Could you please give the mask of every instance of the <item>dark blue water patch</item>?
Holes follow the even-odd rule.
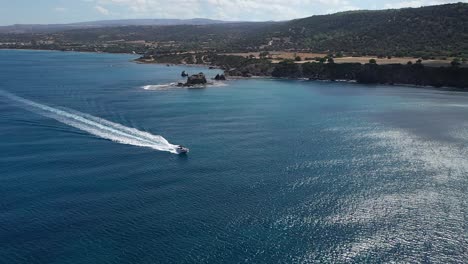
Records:
[[[466,113],[468,99],[464,93],[407,87],[367,86],[346,83],[281,80],[237,80],[204,89],[173,88],[162,90],[144,90],[143,86],[177,82],[183,69],[195,73],[201,71],[213,76],[220,71],[176,66],[134,64],[132,55],[121,55],[32,51],[0,51],[0,89],[32,101],[71,113],[77,111],[166,138],[170,143],[187,145],[192,151],[185,157],[145,147],[118,143],[69,125],[58,117],[54,120],[4,95],[0,98],[0,263],[289,263],[406,262],[461,263],[466,259],[467,143],[468,123]]]

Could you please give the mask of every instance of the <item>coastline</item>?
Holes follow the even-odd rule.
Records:
[[[0,48],[0,50],[10,50],[33,51],[43,51],[78,53],[101,54],[132,55],[138,58],[128,60],[131,62],[139,64],[145,64],[149,65],[153,64],[158,65],[174,66],[193,67],[199,67],[223,70],[226,77],[227,81],[232,80],[264,79],[279,80],[292,80],[315,81],[350,83],[355,83],[373,85],[379,85],[400,86],[420,88],[425,88],[466,92],[468,91],[468,85],[462,87],[446,85],[434,85],[406,83],[394,82],[359,82],[358,78],[348,79],[322,78],[313,78],[293,76],[284,76],[262,75],[252,75],[246,76],[234,75],[230,75],[228,71],[222,66],[213,64],[202,64],[198,63],[194,64],[182,63],[168,63],[153,61],[145,61],[140,58],[142,58],[140,54],[130,53],[116,53],[96,51],[74,51],[68,50],[46,49],[30,49]],[[335,64],[339,66],[344,64]],[[468,68],[460,67],[463,69],[468,69]],[[451,67],[444,67],[449,69]],[[374,66],[380,66],[379,64]],[[439,67],[443,69],[443,67]]]
[[[144,64],[149,65],[153,64],[158,65],[168,66],[168,67],[172,66],[176,66],[193,67],[212,67],[215,69],[221,69],[222,71],[222,68],[218,66],[215,66],[207,64],[192,64],[174,63],[155,62],[146,62],[142,61],[137,58],[138,59],[136,59],[132,61],[138,64]],[[111,54],[113,53],[109,53],[107,54]]]
[[[125,52],[119,53],[106,52],[98,51],[81,51],[69,50],[49,49],[37,49],[27,48],[23,49],[13,48],[4,48],[0,47],[0,51],[2,50],[21,51],[30,51],[49,52],[54,52],[73,53],[93,54],[108,54],[113,55],[111,54],[118,55],[131,55],[137,57],[136,59],[133,59],[129,61],[133,61],[139,58],[138,56],[142,56],[140,54],[128,53],[129,52],[123,53]]]
[[[421,63],[409,64],[401,64],[349,63],[333,63],[309,62],[300,64],[286,60],[279,63],[273,63],[267,59],[250,58],[212,53],[197,53],[193,54],[166,54],[162,55],[152,54],[148,54],[136,60],[141,63],[152,64],[156,63],[160,64],[181,65],[185,66],[192,65],[198,65],[204,67],[216,67],[223,70],[226,77],[230,79],[257,78],[283,78],[305,80],[320,80],[333,81],[337,80],[367,84],[400,85],[418,86],[422,87],[429,86],[438,88],[445,87],[452,87],[458,89],[468,89],[468,68],[463,66],[433,67],[425,66]],[[195,63],[200,61],[209,63]],[[180,62],[190,62],[188,63],[178,63]]]

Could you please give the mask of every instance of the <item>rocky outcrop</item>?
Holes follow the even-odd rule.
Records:
[[[379,65],[375,64],[344,63],[342,64],[330,63],[326,64],[320,63],[306,63],[302,64],[286,63],[278,63],[272,73],[272,77],[289,78],[307,78],[313,80],[354,80],[360,83],[373,84],[403,84],[440,87],[442,86],[462,88],[468,88],[468,68],[462,67],[429,67],[419,64],[408,65],[396,64]]]
[[[193,76],[188,77],[186,85],[203,85],[207,83],[207,81],[205,75],[202,73],[198,73],[200,74],[191,75]]]
[[[356,78],[358,82],[363,83],[397,84],[405,84],[440,87],[444,86],[462,88],[468,88],[468,68],[456,67],[426,67],[420,64],[406,65],[395,64],[393,65],[375,65],[365,64],[359,73]]]
[[[218,81],[222,81],[226,80],[226,78],[224,74],[217,74],[214,79]]]
[[[183,83],[182,86],[189,87],[202,85],[206,85],[207,84],[207,80],[204,74],[203,73],[199,73],[188,77],[187,81],[184,85]],[[181,86],[181,83],[179,83],[179,86]]]
[[[225,74],[228,76],[244,77],[261,76],[272,76],[272,73],[275,67],[275,65],[268,62],[268,63],[261,62],[257,63],[254,63],[246,62],[246,64],[236,68],[229,68],[225,70]]]
[[[181,77],[187,77],[190,75],[185,72],[187,71],[184,71],[181,73]]]

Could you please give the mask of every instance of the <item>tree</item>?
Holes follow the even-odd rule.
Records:
[[[302,60],[300,56],[296,56],[295,59],[295,61],[301,61]]]
[[[326,58],[320,58],[319,61],[321,63],[325,63],[326,62]]]
[[[408,65],[412,65],[413,64],[412,61],[408,61],[407,64]]]
[[[460,59],[458,58],[454,58],[451,63],[451,64],[453,67],[457,67],[461,65]]]
[[[332,58],[328,58],[328,63],[332,64],[333,62],[334,64],[334,59]]]
[[[370,59],[369,62],[371,64],[377,64],[377,61],[374,59]]]
[[[260,58],[266,58],[271,54],[267,51],[263,51],[265,52],[261,52],[259,55]]]
[[[416,62],[416,64],[422,64],[422,60],[420,59],[419,58]]]

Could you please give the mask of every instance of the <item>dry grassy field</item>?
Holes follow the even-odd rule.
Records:
[[[389,59],[387,58],[380,58],[369,56],[364,56],[362,57],[348,57],[336,58],[334,59],[335,63],[368,63],[370,59],[375,59],[378,64],[406,64],[410,61],[415,64],[418,58],[408,57],[397,57]],[[297,52],[273,51],[269,53],[269,57],[273,63],[277,63],[284,59],[293,59],[297,56],[301,57],[302,60],[295,63],[303,63],[313,61],[317,57],[324,57],[328,54],[315,53]],[[453,58],[447,58],[447,60],[423,60],[423,64],[436,67],[439,66],[449,66]],[[224,55],[232,55],[239,56],[248,57],[252,55],[258,58],[260,53],[258,52],[252,52],[248,53],[228,53]]]
[[[275,51],[270,51],[269,53],[269,57],[274,60],[285,59],[293,59],[297,56],[299,56],[303,59],[308,58],[323,57],[327,55],[328,54],[314,53],[295,52]],[[247,53],[228,53],[224,55],[232,55],[239,56],[248,57],[252,55],[258,58],[260,53],[261,52],[251,52]]]
[[[410,61],[415,64],[418,59],[419,58],[407,57],[400,57],[388,59],[386,58],[382,58],[380,59],[376,57],[371,57],[365,56],[367,57],[350,57],[336,58],[334,59],[335,63],[368,63],[370,59],[375,59],[377,62],[377,64],[406,64]],[[423,60],[422,63],[428,66],[449,66],[451,62],[451,58],[446,60]]]

